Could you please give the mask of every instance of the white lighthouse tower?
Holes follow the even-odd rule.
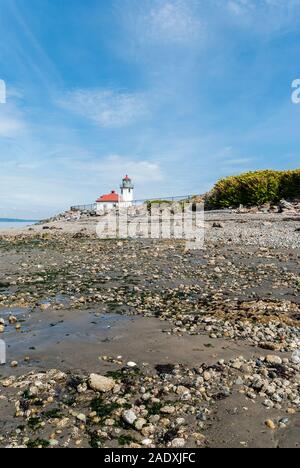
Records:
[[[130,179],[128,175],[126,175],[123,179],[120,188],[121,188],[122,204],[123,207],[128,207],[132,206],[134,197],[133,198],[134,190],[134,186],[131,179]]]

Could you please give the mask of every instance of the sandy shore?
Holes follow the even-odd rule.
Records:
[[[0,395],[0,446],[87,447],[116,447],[125,445],[135,447],[299,447],[300,369],[295,352],[300,347],[299,250],[300,222],[296,216],[261,214],[216,214],[207,214],[205,222],[206,242],[203,251],[186,251],[184,241],[126,240],[100,240],[95,235],[96,221],[58,222],[0,233],[0,337],[7,343],[8,363],[1,368]],[[105,376],[110,382],[109,391],[92,388],[90,374]]]

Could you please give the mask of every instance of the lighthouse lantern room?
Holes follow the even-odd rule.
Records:
[[[133,202],[134,186],[131,179],[127,174],[123,179],[120,188],[121,189],[122,205],[124,207],[128,207],[132,206]]]

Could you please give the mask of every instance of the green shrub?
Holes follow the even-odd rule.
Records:
[[[258,206],[267,203],[275,203],[279,201],[283,198],[288,199],[292,199],[300,197],[300,169],[291,171],[276,171],[268,170],[245,173],[237,176],[233,176],[222,179],[218,181],[213,189],[206,199],[207,208],[222,208],[237,207],[241,204],[245,206]]]
[[[156,200],[152,200],[145,202],[148,204],[153,205],[168,204],[172,204],[172,201],[170,200],[158,199]]]

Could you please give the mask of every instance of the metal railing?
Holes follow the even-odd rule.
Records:
[[[91,212],[96,211],[97,206],[96,203],[94,203],[92,204],[81,205],[73,206],[69,209],[72,211]]]
[[[150,198],[137,200],[133,200],[132,203],[133,206],[143,205],[144,204],[158,202],[162,203],[167,202],[172,203],[176,202],[185,201],[189,202],[198,197],[204,196],[202,195],[182,195],[184,196],[164,197]],[[97,210],[97,205],[98,204],[95,203],[91,204],[81,205],[77,205],[70,207],[71,211],[89,212],[93,212]],[[122,202],[120,202],[120,205],[122,205]]]
[[[160,202],[160,203],[167,202],[171,203],[173,202],[186,201],[188,202],[201,195],[182,195],[184,196],[166,197],[149,198],[147,199],[135,200],[131,203],[134,205],[138,205],[147,203]]]

